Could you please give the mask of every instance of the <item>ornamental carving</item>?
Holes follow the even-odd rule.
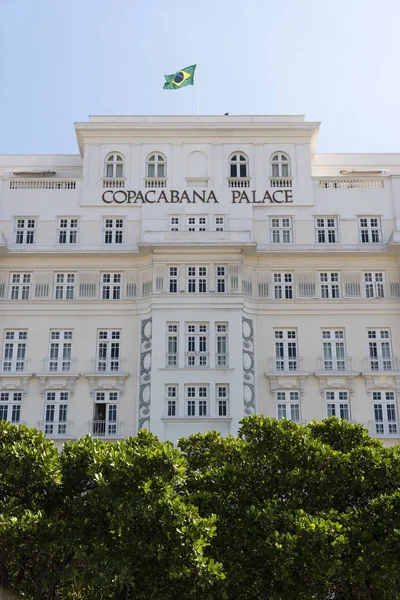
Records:
[[[141,321],[140,361],[140,372],[139,395],[139,429],[145,428],[149,428],[150,424],[151,385],[151,369],[152,347],[152,317]]]
[[[247,416],[255,413],[256,408],[255,389],[255,378],[254,335],[254,327],[253,320],[242,317],[242,332],[243,354],[243,383],[244,413]]]

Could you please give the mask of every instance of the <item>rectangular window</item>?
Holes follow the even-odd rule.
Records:
[[[380,217],[359,217],[358,222],[359,235],[359,239],[361,243],[378,243],[382,242],[382,238],[381,221]]]
[[[10,299],[15,300],[26,300],[30,298],[32,277],[30,273],[10,273],[10,281],[9,290]]]
[[[186,231],[193,232],[200,232],[207,231],[208,220],[207,216],[186,216]]]
[[[94,416],[92,431],[93,435],[100,437],[111,437],[119,435],[118,410],[119,393],[115,391],[103,392],[103,391],[95,393]]]
[[[27,331],[6,331],[5,335],[3,357],[3,371],[10,372],[22,372],[27,370],[26,350],[27,338]]]
[[[166,385],[166,413],[168,417],[175,417],[178,413],[177,409],[178,391],[178,385]]]
[[[300,422],[300,403],[299,399],[300,395],[298,391],[276,391],[277,405],[277,418],[281,419],[285,418],[296,422]]]
[[[220,417],[225,417],[229,416],[229,386],[226,384],[217,384],[216,387],[216,395],[217,409],[216,414]]]
[[[208,323],[186,323],[186,367],[209,367],[209,357],[208,346],[209,342],[208,335],[209,330],[208,327]]]
[[[348,391],[343,391],[336,390],[332,391],[326,391],[325,393],[327,417],[337,417],[337,418],[349,420],[349,404]]]
[[[124,218],[105,218],[103,222],[103,242],[106,244],[123,244],[124,228]]]
[[[319,273],[320,289],[320,297],[324,299],[335,299],[340,298],[339,272],[323,272]]]
[[[391,371],[393,367],[392,351],[391,346],[390,331],[386,329],[384,330],[368,330],[368,340],[369,350],[368,369],[375,371]]]
[[[228,367],[228,323],[216,323],[216,367]]]
[[[329,244],[336,243],[339,241],[338,230],[338,222],[336,217],[316,217],[315,219],[316,243]]]
[[[177,266],[170,266],[168,269],[168,291],[171,293],[176,293],[178,292],[179,280],[179,271]]]
[[[54,294],[54,299],[59,300],[73,300],[75,297],[75,291],[76,277],[74,273],[55,273]]]
[[[36,236],[37,218],[16,218],[14,224],[14,239],[16,244],[35,244],[36,240]]]
[[[21,412],[22,396],[22,392],[0,392],[0,420],[8,421],[14,424],[19,424],[21,421]]]
[[[76,244],[78,240],[78,218],[73,218],[63,217],[58,219],[58,244]]]
[[[122,297],[122,274],[118,273],[103,273],[101,276],[101,298],[104,300],[120,300]]]
[[[72,370],[72,331],[58,330],[54,330],[50,332],[49,360],[48,361],[49,365],[48,370],[51,372],[67,372]]]
[[[208,409],[209,399],[209,385],[189,385],[185,387],[185,394],[186,416],[191,417],[207,417],[209,413]]]
[[[365,292],[366,298],[383,298],[385,297],[383,272],[369,272],[364,274],[364,278]]]
[[[275,346],[275,367],[277,371],[293,371],[298,370],[298,358],[297,351],[296,330],[274,330]]]
[[[338,329],[333,329],[331,330],[323,330],[322,333],[323,357],[323,366],[324,370],[331,371],[346,370],[346,354],[345,347],[344,330]]]
[[[56,392],[47,392],[46,395],[45,408],[44,431],[46,435],[67,435],[67,416],[68,408],[69,392],[65,391],[58,391]]]
[[[375,432],[376,435],[398,435],[397,408],[396,404],[395,391],[377,391],[373,393],[374,422]]]
[[[167,323],[167,346],[166,367],[178,367],[178,347],[179,349],[178,340],[178,327],[179,327],[178,323]]]
[[[293,299],[293,287],[294,279],[293,274],[289,273],[273,273],[274,289],[274,299]]]
[[[105,330],[98,331],[97,354],[97,371],[101,372],[114,371],[121,371],[120,347],[121,331]]]
[[[170,230],[171,232],[175,232],[180,231],[180,217],[178,216],[172,216],[174,217],[170,217]]]
[[[187,275],[186,281],[187,285],[187,292],[192,293],[203,293],[207,292],[208,270],[206,266],[188,266],[186,271]]]
[[[227,291],[227,269],[225,266],[221,266],[217,265],[215,268],[216,284],[216,292],[221,293],[223,293]]]
[[[292,217],[270,217],[270,237],[271,243],[284,244],[293,242],[293,236]]]
[[[214,227],[215,231],[225,231],[225,217],[220,215],[218,216],[214,216]]]

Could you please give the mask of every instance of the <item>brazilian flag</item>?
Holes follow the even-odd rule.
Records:
[[[165,83],[162,89],[167,89],[169,90],[174,89],[178,89],[184,87],[188,85],[194,85],[194,73],[197,65],[193,65],[185,68],[179,71],[175,74],[165,75]]]

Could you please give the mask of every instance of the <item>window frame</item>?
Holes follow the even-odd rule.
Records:
[[[38,224],[39,220],[37,216],[14,216],[13,233],[13,243],[17,245],[35,245],[37,242],[37,236]],[[26,226],[25,221],[34,223],[33,227]],[[24,221],[24,226],[19,226],[18,224],[20,221]],[[19,235],[22,235],[22,241],[19,241]],[[32,241],[30,241],[31,235],[32,237]],[[30,237],[28,242],[28,235]]]
[[[277,150],[271,154],[270,159],[270,178],[274,179],[292,178],[291,159],[287,152]],[[287,174],[283,174],[283,165],[287,166]],[[274,167],[278,167],[278,174],[274,173]],[[281,160],[283,156],[287,160]],[[277,160],[274,159],[277,158]]]
[[[269,216],[269,224],[270,244],[289,244],[294,243],[294,239],[293,216]],[[288,231],[289,235],[289,241],[284,241],[284,236],[285,238]],[[284,225],[283,222],[285,220],[289,220],[289,226]],[[278,226],[274,225],[274,220],[278,220]],[[276,234],[280,241],[275,241]]]
[[[120,152],[114,150],[106,155],[104,162],[104,178],[109,179],[123,179],[125,175],[125,159],[124,155]],[[108,173],[108,167],[111,166],[112,175]],[[121,168],[121,174],[117,173],[119,165]],[[122,158],[120,160],[117,158],[114,159],[114,156]],[[114,160],[109,160],[112,158]]]
[[[201,383],[201,384],[192,383],[184,385],[184,390],[185,418],[208,418],[210,415],[210,384]],[[194,389],[194,396],[191,391],[189,396],[189,390]],[[203,394],[205,389],[205,396]],[[189,402],[190,404],[190,411],[189,408]],[[194,412],[194,414],[190,413]]]
[[[14,424],[21,424],[21,417],[22,407],[23,393],[22,391],[6,390],[2,390],[0,393],[0,420],[8,422]],[[7,408],[6,412],[7,414],[6,418],[4,418],[4,409]],[[18,417],[14,418],[16,415],[17,412]]]
[[[14,300],[18,301],[25,300],[30,300],[32,296],[32,285],[33,281],[32,272],[17,272],[10,272],[9,277],[9,300]],[[14,279],[18,277],[18,281]],[[29,280],[25,281],[26,277]],[[22,281],[20,280],[22,277]]]
[[[242,151],[234,151],[229,155],[228,162],[229,167],[228,168],[229,176],[228,174],[229,179],[250,179],[250,164],[248,155]],[[241,167],[244,167],[245,174],[242,173]],[[242,157],[245,159],[242,160],[236,157]],[[234,170],[237,174],[232,174]]]
[[[367,271],[363,273],[363,282],[364,288],[365,298],[370,299],[383,299],[386,297],[385,288],[385,271]],[[371,280],[367,282],[367,276],[371,276]],[[381,281],[377,281],[377,276],[381,277]]]
[[[70,245],[75,245],[79,243],[79,230],[80,222],[79,217],[71,216],[57,216],[57,239],[56,241],[57,245],[65,246]],[[66,241],[59,241],[62,233],[66,233]],[[61,227],[61,221],[67,221],[67,227]],[[76,227],[72,227],[71,225],[73,221],[76,221]],[[74,237],[75,233],[75,241],[71,241]]]
[[[276,399],[276,418],[279,420],[285,418],[292,421],[296,423],[300,423],[302,419],[301,400],[301,395],[300,390],[285,390],[279,389],[275,391]],[[298,411],[298,418],[293,419],[293,409]],[[283,406],[285,409],[285,415],[280,414]],[[290,417],[286,416],[290,413]]]
[[[164,153],[156,150],[148,154],[146,158],[145,175],[146,179],[167,179],[167,159]],[[163,166],[163,174],[159,174],[160,166]],[[152,174],[150,173],[151,169],[150,168],[152,165],[154,168],[154,173]],[[157,159],[151,160],[152,156],[157,157]]]
[[[338,216],[334,215],[328,216],[318,216],[314,216],[314,222],[315,240],[316,244],[322,244],[327,245],[336,244],[340,243],[339,228],[339,220]],[[329,236],[330,237],[333,231],[334,239],[333,241],[329,240]],[[329,225],[330,220],[334,220],[334,225]],[[323,241],[319,239],[320,235],[324,237]],[[322,224],[318,224],[318,221],[322,221]]]
[[[372,244],[383,243],[383,236],[382,219],[381,215],[359,215],[357,218],[359,241],[360,244]],[[377,225],[372,225],[371,221],[377,219]],[[367,221],[367,223],[363,225],[362,223],[363,219]],[[365,240],[362,239],[366,236],[369,238]],[[377,239],[373,239],[373,238],[377,236]]]
[[[102,245],[108,246],[117,245],[123,245],[125,242],[125,224],[126,220],[125,217],[113,216],[103,216],[102,221]],[[111,234],[111,241],[107,241],[107,234]],[[110,227],[106,225],[108,221],[112,221],[112,226]],[[121,221],[122,225],[121,227],[117,226],[117,222]]]
[[[318,271],[319,297],[324,300],[337,300],[342,298],[341,283],[340,271]],[[337,279],[332,279],[333,275],[337,277]],[[323,279],[323,276],[326,276],[326,280]]]
[[[74,300],[76,297],[76,292],[77,278],[76,273],[70,272],[54,272],[53,291],[53,300]],[[63,281],[57,281],[59,277],[63,277]],[[58,297],[60,290],[62,294],[62,297]],[[68,281],[68,279],[72,277],[73,277],[73,281]],[[72,289],[72,295],[70,294]],[[66,277],[67,281],[64,280]]]

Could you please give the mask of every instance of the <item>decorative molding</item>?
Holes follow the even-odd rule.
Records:
[[[140,355],[140,368],[139,391],[139,429],[145,428],[150,426],[151,385],[151,369],[152,347],[152,318],[142,319],[141,326]]]
[[[377,376],[368,375],[364,373],[364,377],[366,385],[367,394],[370,395],[373,388],[377,390],[384,389],[394,389],[398,392],[400,392],[400,376],[398,375],[393,376],[387,375],[388,376],[381,375]]]
[[[324,397],[326,390],[340,389],[344,389],[349,391],[350,397],[354,392],[354,380],[358,373],[354,374],[332,373],[328,375],[320,375],[314,372],[314,375],[318,378],[319,382],[319,388],[321,396]]]
[[[27,396],[29,380],[34,374],[21,375],[17,374],[12,374],[11,378],[7,376],[8,377],[0,376],[0,390],[9,391],[22,391],[25,398]]]
[[[254,323],[252,319],[242,317],[242,332],[243,354],[243,383],[244,405],[244,412],[245,416],[255,414],[256,408],[255,381],[255,358],[254,354],[255,350],[254,333]]]
[[[269,378],[270,384],[270,391],[272,396],[275,396],[276,390],[300,390],[301,396],[305,395],[304,394],[305,381],[308,375],[307,373],[301,374],[296,374],[294,373],[286,378],[285,376],[290,374],[286,373],[281,376],[277,376],[276,374],[270,375],[272,374],[265,373],[265,376]]]

